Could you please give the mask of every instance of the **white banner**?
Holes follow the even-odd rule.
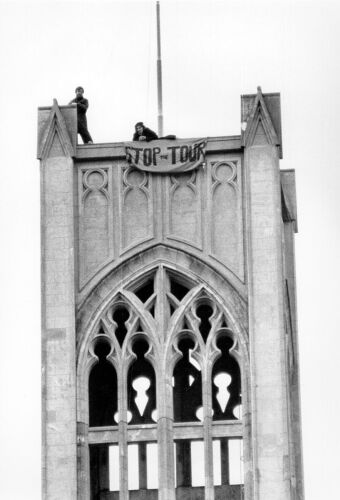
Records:
[[[156,140],[148,142],[137,142],[137,141],[126,143],[126,158],[129,163],[137,168],[147,172],[164,173],[177,173],[189,171],[194,169],[201,165],[205,160],[206,139],[197,139],[195,140]]]

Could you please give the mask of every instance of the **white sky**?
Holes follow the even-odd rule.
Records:
[[[340,3],[320,1],[222,1],[188,2],[162,0],[161,5],[165,132],[184,137],[240,134],[240,94],[255,93],[259,84],[264,92],[281,92],[284,158],[281,167],[296,169],[299,233],[296,238],[299,324],[306,500],[335,499],[339,497],[340,379],[339,227],[340,201],[339,181],[340,49]],[[0,143],[0,212],[1,352],[0,375],[0,498],[35,500],[40,499],[40,263],[39,166],[36,160],[36,135],[37,107],[51,104],[54,96],[63,105],[73,98],[76,85],[82,85],[90,102],[88,116],[89,128],[95,142],[110,142],[130,139],[135,121],[142,120],[153,129],[157,129],[157,114],[155,76],[155,2],[104,1],[86,2],[4,2],[0,0]]]

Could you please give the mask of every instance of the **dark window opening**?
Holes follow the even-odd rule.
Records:
[[[200,318],[200,322],[199,329],[203,339],[205,343],[208,337],[208,336],[211,329],[211,324],[209,320],[213,313],[213,311],[212,307],[208,304],[202,304],[197,307],[196,313],[199,318]]]
[[[173,295],[180,301],[183,299],[190,290],[190,289],[172,278],[170,281],[170,290]]]
[[[156,386],[155,373],[153,367],[145,358],[145,354],[149,348],[148,342],[143,339],[138,339],[133,346],[133,352],[136,354],[137,358],[130,367],[128,375],[128,408],[132,416],[129,424],[151,423],[155,423],[156,397]]]
[[[224,328],[228,328],[227,322],[224,316],[222,322],[221,327]]]
[[[178,348],[182,352],[183,356],[177,363],[174,369],[173,376],[174,385],[173,392],[174,419],[176,422],[197,421],[199,420],[196,413],[202,405],[202,381],[201,372],[198,363],[192,358],[191,354],[194,347],[194,343],[192,339],[185,338],[179,341]]]
[[[154,292],[154,279],[152,278],[145,283],[133,293],[144,303],[149,299]]]
[[[180,440],[175,442],[176,478],[176,500],[183,500],[192,499],[197,500],[204,500],[205,496],[205,487],[204,452],[204,444],[202,440]]]
[[[238,418],[237,414],[235,415],[234,411],[241,403],[241,379],[239,366],[236,360],[231,356],[229,351],[233,344],[233,340],[228,337],[224,336],[218,339],[217,346],[222,353],[215,363],[212,372],[212,390],[213,412],[213,420],[234,420]]]
[[[176,456],[176,487],[191,487],[191,461],[190,444],[190,440],[182,440],[176,442],[175,448]]]
[[[98,334],[102,334],[105,335],[106,333],[102,324],[103,323],[100,323],[98,331]]]
[[[117,326],[115,332],[116,337],[121,347],[122,346],[127,332],[126,323],[130,315],[128,311],[125,307],[118,307],[113,313],[113,320],[116,322]]]
[[[110,492],[109,463],[109,445],[90,445],[89,449],[90,451],[90,480],[91,500],[95,500],[105,498],[109,498]]]
[[[117,410],[117,379],[116,372],[112,364],[106,358],[110,351],[110,346],[108,342],[100,340],[97,343],[94,350],[99,359],[99,363],[92,368],[89,379],[89,423],[90,427],[105,426],[110,426],[115,425],[114,416]]]

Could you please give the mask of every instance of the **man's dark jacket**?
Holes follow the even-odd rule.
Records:
[[[88,130],[87,125],[86,111],[87,111],[89,104],[87,99],[83,97],[77,97],[69,103],[77,103],[77,124],[78,132],[81,136],[84,143],[92,142],[92,138]]]
[[[153,131],[150,129],[146,127],[143,127],[143,131],[141,135],[146,137],[146,142],[150,142],[150,141],[158,139],[158,135]],[[137,131],[136,131],[133,136],[133,141],[139,141],[139,138],[140,136]]]
[[[86,112],[88,108],[89,104],[87,99],[83,97],[78,98],[77,96],[76,98],[71,101],[71,103],[76,103],[77,105],[77,109],[78,127],[83,127],[87,129],[87,125]]]

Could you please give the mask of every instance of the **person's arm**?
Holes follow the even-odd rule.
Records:
[[[84,99],[81,100],[83,101],[78,101],[77,103],[78,109],[79,109],[85,112],[87,111],[89,104],[88,105],[88,100],[84,98]]]
[[[75,98],[73,99],[69,102],[69,106],[70,105],[75,103]]]
[[[145,133],[147,142],[158,139],[158,135],[153,131],[150,129],[143,129],[145,130],[143,131],[148,133]]]

